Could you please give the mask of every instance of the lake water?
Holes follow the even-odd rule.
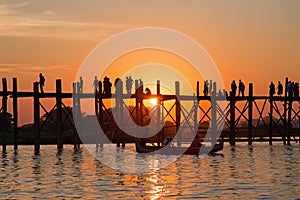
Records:
[[[166,199],[170,198],[179,199],[195,198],[250,199],[300,199],[300,144],[294,144],[286,147],[279,142],[271,147],[267,144],[256,143],[250,148],[247,144],[239,143],[233,149],[227,144],[221,154],[210,156],[206,155],[201,157],[187,155],[181,156],[169,165],[160,169],[155,169],[142,173],[133,173],[120,172],[104,165],[90,153],[84,146],[80,152],[74,152],[72,146],[65,146],[61,153],[57,153],[56,146],[42,146],[40,155],[33,155],[33,146],[20,146],[17,155],[13,152],[12,147],[8,147],[8,152],[0,157],[0,199],[22,199],[27,198],[50,199],[115,199],[119,198],[126,199]],[[103,146],[110,151],[122,157],[123,151],[134,151],[133,145],[127,145],[124,150],[113,146]],[[141,158],[138,162],[144,162]],[[129,166],[132,161],[128,160]],[[149,158],[145,157],[145,162]]]

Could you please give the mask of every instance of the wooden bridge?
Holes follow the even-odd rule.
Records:
[[[102,94],[102,82],[99,82],[99,87],[96,93],[82,93],[79,88],[79,83],[73,83],[73,93],[62,93],[62,87],[61,80],[56,80],[56,92],[48,93],[39,93],[38,82],[33,82],[33,92],[18,92],[17,79],[13,77],[13,86],[12,90],[8,90],[7,85],[7,81],[4,77],[2,80],[2,90],[0,94],[2,98],[2,103],[0,112],[3,119],[3,123],[0,127],[2,134],[2,150],[6,152],[7,138],[8,135],[6,127],[10,124],[7,118],[8,114],[7,110],[8,98],[12,98],[13,110],[12,116],[13,132],[13,140],[14,150],[18,149],[18,139],[20,135],[18,124],[18,100],[21,98],[33,98],[34,105],[33,109],[34,117],[33,127],[34,137],[34,148],[35,152],[39,151],[41,142],[40,135],[45,123],[52,120],[56,125],[56,142],[58,150],[63,148],[66,123],[73,127],[73,138],[74,148],[78,149],[81,143],[72,119],[73,113],[77,119],[82,118],[81,107],[81,100],[95,98],[95,114],[105,134],[110,135],[110,139],[119,145],[134,141],[115,124],[110,108],[106,108],[105,99],[111,99],[115,101],[115,109],[119,116],[123,116],[123,112],[129,112],[131,117],[136,124],[142,126],[147,115],[145,111],[144,101],[153,98],[157,98],[157,104],[160,105],[155,111],[158,119],[163,123],[168,119],[173,123],[168,127],[164,126],[161,131],[157,134],[155,139],[160,145],[168,129],[173,128],[177,134],[177,145],[181,145],[184,140],[184,133],[179,131],[181,126],[188,131],[202,135],[209,130],[210,137],[213,142],[218,139],[214,133],[218,130],[222,131],[222,135],[231,145],[235,145],[236,141],[247,141],[250,146],[253,141],[268,141],[271,146],[273,141],[279,140],[288,145],[293,141],[299,142],[300,138],[300,98],[288,95],[286,88],[284,96],[253,96],[253,84],[249,83],[248,93],[245,97],[237,96],[230,92],[229,96],[218,96],[216,83],[213,82],[209,96],[200,96],[200,84],[197,82],[195,94],[190,96],[180,94],[180,83],[175,81],[175,95],[161,94],[160,81],[157,81],[156,90],[156,94],[147,95],[143,93],[143,86],[139,87],[138,82],[135,82],[136,90],[135,94],[124,94],[122,81],[116,85],[114,94]],[[47,110],[39,100],[44,98],[55,99],[55,104],[51,110]],[[72,111],[67,109],[63,99],[73,99]],[[133,99],[136,103],[132,109],[123,101],[126,99]],[[191,109],[185,108],[181,103],[185,101],[192,103]],[[42,122],[40,112],[41,108],[46,114],[46,119]],[[225,103],[225,107],[220,106],[221,102]],[[166,102],[170,102],[171,105],[165,106]],[[55,118],[52,116],[55,112]],[[124,126],[127,122],[123,122]],[[263,114],[267,112],[266,116]]]

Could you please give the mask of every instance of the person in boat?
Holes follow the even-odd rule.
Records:
[[[199,135],[196,135],[193,141],[190,146],[191,147],[201,147],[202,145],[202,143],[201,143]]]
[[[172,138],[168,137],[164,139],[166,140],[163,141],[163,146],[167,146],[172,140]]]
[[[140,145],[143,147],[146,147],[146,139],[144,138],[137,138],[137,141],[139,144]]]

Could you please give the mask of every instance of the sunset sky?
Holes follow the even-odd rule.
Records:
[[[153,1],[145,0],[134,1],[124,0],[92,0],[88,1],[70,0],[53,1],[47,0],[43,1],[35,0],[22,1],[8,0],[0,0],[0,77],[7,77],[11,89],[11,77],[18,77],[20,90],[31,90],[33,81],[37,81],[39,72],[43,72],[46,78],[45,91],[54,91],[55,78],[63,78],[63,90],[70,92],[72,83],[78,70],[84,59],[95,46],[111,36],[120,32],[135,28],[150,27],[160,27],[172,29],[184,33],[192,38],[205,48],[218,67],[223,78],[225,85],[228,89],[232,79],[242,79],[246,84],[254,82],[254,94],[267,94],[270,81],[283,81],[286,76],[295,81],[300,81],[300,0],[255,0],[251,1],[237,0],[228,1],[176,0]]]

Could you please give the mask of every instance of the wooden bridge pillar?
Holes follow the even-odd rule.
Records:
[[[288,99],[288,116],[287,131],[287,145],[290,145],[290,143],[291,137],[290,139],[292,128],[292,105],[293,103],[292,96],[289,96]]]
[[[284,123],[285,130],[283,135],[284,143],[285,145],[286,143],[286,135],[289,130],[288,131],[287,125],[288,127],[287,120],[287,99],[288,95],[287,86],[288,81],[289,81],[287,77],[285,78],[284,93],[284,109],[283,113]]]
[[[103,127],[104,123],[103,118],[103,106],[102,91],[102,83],[100,80],[98,85],[99,89],[98,92],[96,96],[98,97],[99,106],[98,109],[99,109],[98,112],[98,119],[101,127]]]
[[[252,133],[253,129],[253,83],[249,83],[249,98],[248,102],[249,100],[248,115],[248,145],[252,145],[253,135]]]
[[[160,82],[161,81],[157,80],[156,88],[157,92],[157,105],[164,105],[163,104],[163,103],[160,98],[159,95],[161,94],[160,89]],[[162,126],[162,130],[159,131],[157,135],[158,139],[157,141],[157,145],[160,146],[163,140],[163,128]],[[157,124],[158,128],[160,125],[160,121],[163,120],[163,115],[161,119],[160,115],[161,117],[161,111],[160,106],[158,106],[157,109]]]
[[[180,127],[181,119],[181,114],[180,99],[178,99],[180,95],[180,85],[179,81],[176,81],[175,84],[175,88],[176,100],[175,104],[176,114],[176,128],[177,142],[177,146],[181,146],[181,134],[183,133],[178,133]]]
[[[139,122],[139,116],[140,118],[139,113],[139,85],[138,80],[135,80],[135,96],[136,94],[135,103],[136,104],[135,107],[136,108],[135,111],[136,122],[139,126],[140,125]]]
[[[56,82],[56,104],[57,108],[56,113],[57,134],[57,149],[63,149],[63,130],[62,123],[63,125],[62,112],[62,86],[61,79],[57,79]]]
[[[39,93],[39,84],[38,82],[34,82],[33,84],[34,96],[34,150],[35,154],[39,154],[40,146],[40,110]]]
[[[102,82],[100,81],[98,81],[98,88],[96,88],[95,93],[95,114],[97,118],[99,125],[100,123],[100,128],[103,129],[104,122],[103,121],[103,109],[102,109],[103,107],[102,102],[103,104],[102,99]],[[96,147],[97,152],[99,147],[103,147],[103,143],[98,144],[97,142]]]
[[[194,104],[193,108],[194,108],[193,112],[194,112],[193,116],[194,126],[194,130],[195,134],[198,134],[198,128],[199,124],[198,119],[198,104],[199,106],[198,101],[198,95],[196,98],[194,93]]]
[[[229,138],[230,142],[229,140],[230,145],[235,145],[236,141],[235,140],[235,134],[236,136],[235,131],[235,95],[231,90],[230,95],[230,133]]]
[[[217,140],[216,136],[217,126],[217,116],[216,103],[217,105],[216,98],[216,91],[217,89],[216,82],[213,82],[213,84],[211,94],[211,104],[212,108],[211,113],[211,142],[212,144],[216,144]]]
[[[269,101],[270,105],[269,118],[269,145],[272,145],[272,137],[273,133],[272,135],[273,123],[273,95],[270,91]]]
[[[116,88],[115,95],[116,93],[116,107],[115,107],[117,114],[117,119],[116,119],[121,125],[122,126],[124,114],[123,116],[123,83],[120,79],[119,82],[118,80],[115,86]],[[118,126],[117,131],[118,138],[122,138],[122,131]],[[122,145],[122,147],[125,147],[125,142],[123,142]],[[117,144],[118,148],[120,145],[119,141]]]
[[[72,100],[73,100],[72,104],[73,114],[73,118],[77,116],[77,94],[78,96],[77,91],[77,86],[76,88],[77,84],[75,83],[74,82],[72,86],[73,92]],[[75,123],[74,125],[74,131],[73,129],[74,138],[73,142],[74,144],[74,148],[75,150],[79,150],[80,148],[80,142],[78,133],[75,127]]]
[[[2,152],[6,152],[6,136],[7,128],[9,124],[9,121],[7,113],[7,105],[8,95],[7,86],[7,82],[6,78],[2,78],[3,95],[2,100],[2,114],[5,121],[5,123],[3,127],[2,144]]]
[[[17,87],[17,78],[13,78],[13,122],[14,138],[14,150],[16,151],[18,148],[18,144],[17,140],[18,134],[18,101],[17,92],[18,94]]]

